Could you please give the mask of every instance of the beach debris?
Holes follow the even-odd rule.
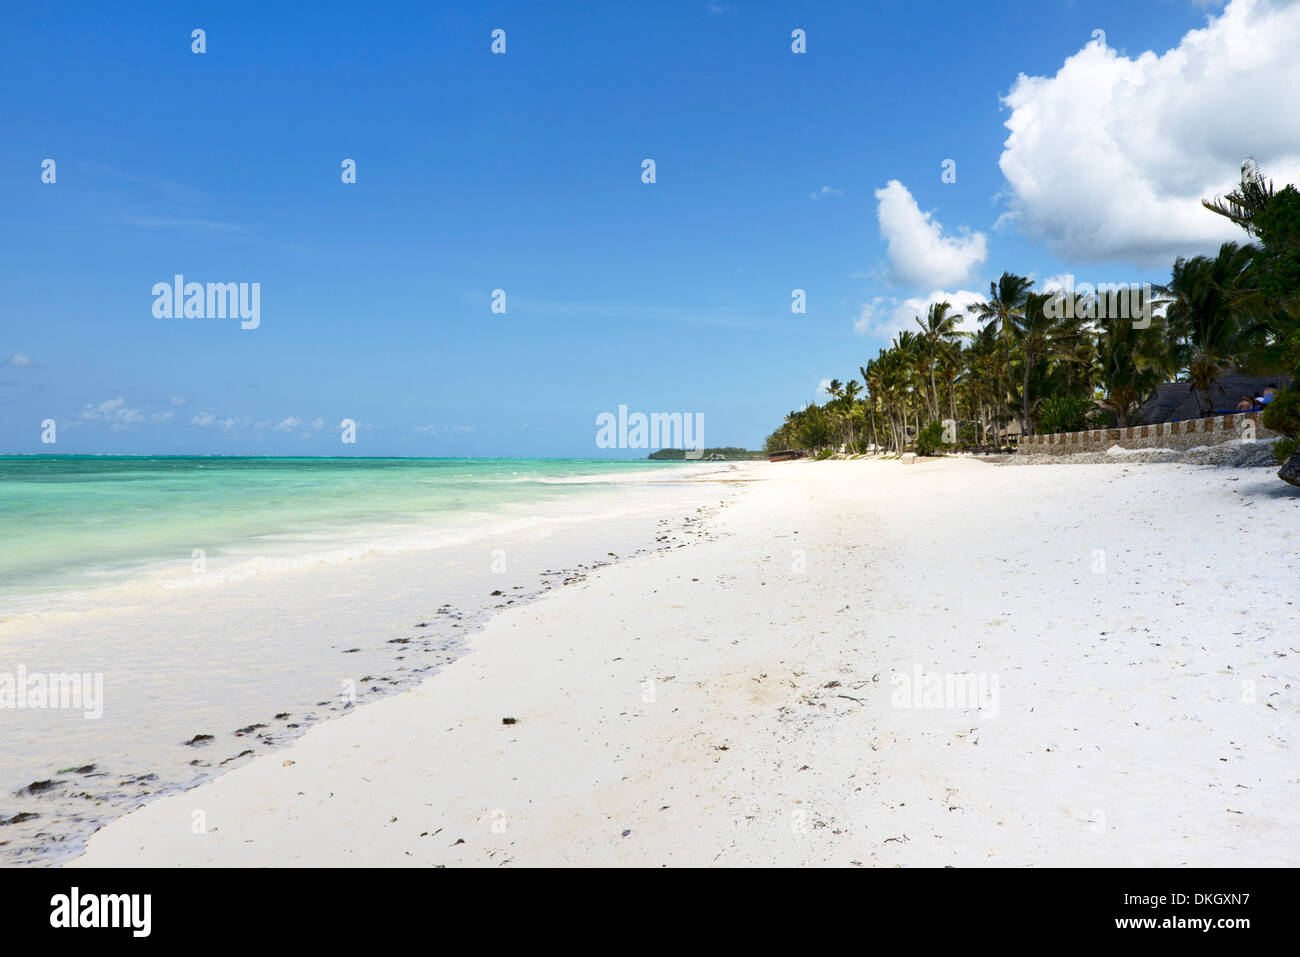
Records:
[[[289,712],[283,712],[281,713],[277,713],[274,717],[278,720],[285,720],[291,716]]]
[[[502,725],[513,725],[517,724],[518,719],[514,717],[502,717]]]
[[[20,796],[24,793],[31,794],[37,794],[42,793],[52,788],[61,783],[60,781],[48,779],[46,780],[33,782],[16,793]]]
[[[494,590],[490,593],[490,596],[501,596],[505,593],[498,589]]]
[[[186,746],[196,746],[208,743],[214,740],[214,736],[207,734],[197,734],[188,741],[183,743]]]
[[[244,736],[257,730],[267,727],[267,725],[259,723],[256,723],[237,730],[233,732],[235,736]]]
[[[345,649],[342,653],[355,653],[360,652],[361,648],[353,648],[349,649]]]
[[[26,821],[38,818],[40,814],[28,812],[19,812],[12,817],[7,819],[0,817],[0,826],[22,823]]]
[[[296,762],[291,759],[286,759],[282,761],[282,767],[288,767],[293,766]]]
[[[89,774],[95,770],[96,766],[95,764],[88,764],[80,767],[68,768],[59,770],[57,773],[62,774],[72,773],[85,774]]]

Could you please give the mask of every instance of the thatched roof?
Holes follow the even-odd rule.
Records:
[[[1201,414],[1199,397],[1187,381],[1163,384],[1138,409],[1136,413],[1145,424],[1152,424],[1198,418]],[[1276,375],[1254,376],[1226,373],[1217,379],[1210,391],[1211,411],[1235,411],[1238,403],[1243,397],[1257,398],[1268,385],[1284,388],[1290,385],[1289,377]]]

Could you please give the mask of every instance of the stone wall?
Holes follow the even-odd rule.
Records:
[[[1199,446],[1208,446],[1245,438],[1268,441],[1281,437],[1259,425],[1259,412],[1245,412],[1206,418],[1139,426],[1021,437],[1017,448],[1022,455],[1035,453],[1059,455],[1077,452],[1102,452],[1115,445],[1130,449],[1164,448],[1185,450]]]

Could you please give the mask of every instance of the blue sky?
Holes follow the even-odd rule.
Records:
[[[266,4],[146,4],[107,11],[54,2],[10,7],[0,39],[5,141],[0,156],[4,296],[0,306],[0,452],[636,456],[595,448],[596,415],[618,409],[704,414],[706,444],[758,446],[786,412],[813,398],[821,378],[848,378],[886,342],[890,316],[937,291],[983,291],[1004,268],[1042,278],[1073,272],[1115,281],[1164,279],[1179,236],[1141,234],[1133,245],[1115,245],[1113,231],[1072,227],[1095,203],[1053,154],[1052,133],[1078,123],[1092,79],[1020,87],[1025,118],[1061,113],[1013,154],[1014,182],[1004,170],[1011,92],[1020,74],[1051,81],[1074,56],[1079,74],[1124,75],[1165,104],[1187,80],[1135,59],[1175,48],[1219,8],[1188,2],[844,3],[793,4],[692,0],[651,5],[530,3],[314,5],[281,12]],[[1189,210],[1207,182],[1230,185],[1246,152],[1291,162],[1296,135],[1250,115],[1214,143],[1169,112],[1194,147],[1156,156],[1112,96],[1113,153],[1158,181],[1156,199]],[[231,319],[156,319],[151,288],[180,272],[188,281],[261,283],[260,327],[244,331]],[[882,191],[894,180],[896,246],[882,235]],[[1245,0],[1239,30],[1280,30]],[[1190,255],[1216,239],[1212,223],[1184,244]],[[339,444],[341,419],[360,422],[356,446]],[[807,290],[807,314],[790,312],[794,288]],[[506,30],[506,54],[490,53],[492,29]],[[55,419],[58,443],[41,444],[41,422]],[[343,159],[356,160],[357,183],[340,182]],[[491,313],[491,291],[506,290],[506,314]],[[191,53],[192,29],[206,30],[206,53]],[[794,28],[806,30],[807,54],[791,52]],[[655,159],[657,182],[641,182],[642,159]],[[957,182],[941,183],[943,160],[956,160]],[[41,182],[43,159],[56,160],[56,183]],[[1062,175],[1061,187],[1043,190],[1037,176]]]

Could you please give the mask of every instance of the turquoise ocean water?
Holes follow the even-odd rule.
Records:
[[[187,571],[196,548],[213,564],[259,554],[296,555],[415,527],[467,526],[512,508],[540,507],[631,475],[679,469],[683,463],[622,460],[279,458],[49,456],[0,456],[0,611],[7,599],[65,590],[81,590],[122,581],[141,569],[170,563]]]
[[[97,675],[103,694],[92,718],[84,704],[0,703],[0,865],[65,861],[97,827],[153,796],[183,789],[291,741],[316,724],[428,679],[471,650],[470,635],[492,614],[615,560],[683,544],[682,521],[726,493],[713,480],[693,481],[731,468],[720,463],[583,460],[0,456],[0,679],[27,688],[23,674]],[[201,749],[190,744],[197,733],[212,736]]]

